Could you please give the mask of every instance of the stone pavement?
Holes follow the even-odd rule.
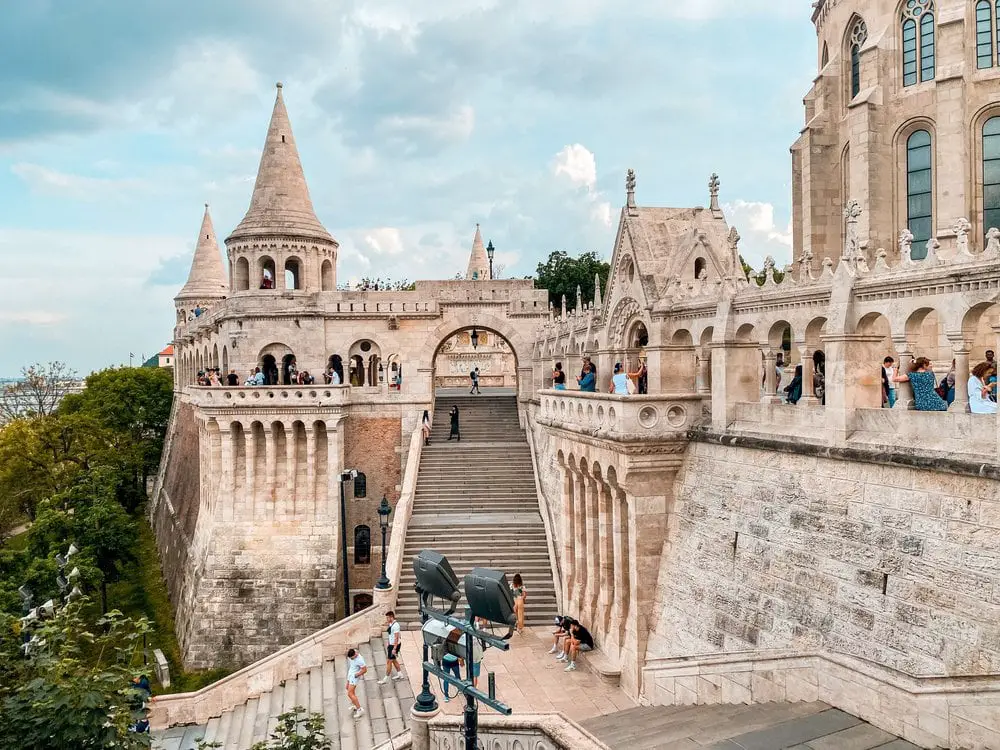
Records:
[[[511,640],[511,649],[505,653],[490,648],[484,656],[479,686],[486,691],[488,670],[496,673],[496,689],[498,698],[512,707],[515,713],[541,713],[560,712],[578,723],[595,716],[613,713],[635,707],[636,703],[619,688],[606,684],[590,669],[585,655],[579,659],[577,672],[564,673],[565,665],[546,653],[551,647],[550,627],[526,628],[523,635],[514,635]],[[414,696],[420,693],[422,641],[420,631],[402,632],[404,667],[413,687]],[[443,713],[459,715],[464,707],[464,698],[454,698],[446,704],[437,678],[431,676],[431,686]]]

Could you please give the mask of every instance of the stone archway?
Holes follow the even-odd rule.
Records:
[[[438,343],[433,362],[432,381],[435,389],[444,388],[470,388],[471,372],[476,371],[481,389],[501,388],[517,391],[518,374],[517,369],[518,358],[510,344],[502,335],[493,330],[477,326],[457,331]]]

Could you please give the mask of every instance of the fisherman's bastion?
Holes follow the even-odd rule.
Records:
[[[723,212],[724,180],[710,177],[703,207],[663,208],[642,191],[642,164],[627,173],[608,283],[573,309],[556,306],[529,280],[493,279],[478,227],[464,279],[417,281],[414,291],[348,291],[338,288],[337,217],[314,211],[279,85],[249,209],[224,240],[225,262],[206,210],[187,283],[176,297],[174,412],[151,508],[186,666],[240,669],[198,693],[158,699],[153,726],[209,722],[270,692],[381,632],[390,608],[409,626],[417,621],[410,560],[419,548],[465,535],[474,540],[449,554],[460,576],[476,565],[528,572],[532,621],[549,633],[553,615],[566,613],[589,625],[597,643],[588,668],[641,706],[661,708],[822,702],[920,748],[1000,748],[1000,471],[997,414],[970,413],[969,371],[1000,343],[1000,6],[992,0],[821,0],[813,4],[817,74],[804,99],[805,123],[792,149],[793,261],[746,278],[738,233]],[[487,724],[498,748],[605,747],[573,723],[532,722],[516,714]],[[888,355],[904,375],[916,358],[928,358],[938,381],[954,366],[954,397],[946,411],[918,411],[909,381],[897,383],[893,408],[883,405],[882,362]],[[480,337],[509,366],[477,396],[442,395],[441,386],[463,386]],[[405,747],[454,748],[458,725],[420,734],[404,704]],[[607,387],[616,362],[648,370],[648,392],[613,396]],[[390,589],[373,589],[382,561],[377,507],[384,496],[392,508],[385,561]],[[197,386],[198,372],[214,367],[239,374],[238,387]],[[457,404],[464,415],[462,443],[447,442],[447,409]],[[341,471],[365,473],[366,497],[356,498],[348,481],[343,517]],[[584,357],[597,367],[597,393],[575,390]],[[782,394],[800,364],[802,398],[792,406]],[[291,364],[316,376],[313,384],[289,384]],[[556,362],[566,370],[568,391],[552,388]],[[420,432],[424,410],[435,420],[429,447]],[[267,384],[242,385],[258,366]],[[515,480],[527,493],[511,500]]]

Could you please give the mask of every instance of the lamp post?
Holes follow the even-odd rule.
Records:
[[[348,570],[347,527],[345,489],[345,482],[354,480],[358,475],[357,470],[345,470],[340,475],[340,507],[342,542],[342,554],[344,609],[344,618],[351,615],[350,601],[350,594]]]
[[[471,342],[474,350],[478,348],[479,338],[478,331],[474,328],[471,334]]]
[[[384,495],[377,510],[382,537],[381,574],[375,585],[376,590],[387,590],[391,588],[391,583],[387,576],[386,567],[386,537],[388,526],[388,520],[392,510],[390,505],[385,495]]]
[[[487,254],[488,256],[489,264],[490,280],[493,280],[493,262],[494,258],[495,248],[491,240],[490,240],[486,249]]]

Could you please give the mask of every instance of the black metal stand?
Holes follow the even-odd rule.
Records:
[[[466,705],[464,711],[464,728],[465,750],[477,750],[478,712],[475,695],[470,692],[466,692]],[[466,666],[467,670],[466,681],[475,687],[473,638],[468,633],[465,638],[466,644]],[[468,614],[470,627],[475,627],[475,619],[470,609]]]
[[[429,648],[425,640],[422,650],[422,659],[423,663],[421,692],[415,699],[414,711],[421,713],[431,713],[437,711],[438,705],[435,696],[430,690],[429,677],[429,673],[426,666],[429,660]],[[424,625],[429,618],[425,611],[424,593],[418,589],[418,595],[420,603],[421,620]]]
[[[348,563],[347,526],[344,480],[342,476],[340,479],[340,511],[341,521],[342,543],[343,592],[344,598],[344,619],[351,615]]]
[[[387,590],[391,588],[391,583],[387,576],[386,563],[386,541],[387,525],[382,525],[381,531],[382,533],[382,545],[381,568],[381,574],[374,587],[378,590]]]

